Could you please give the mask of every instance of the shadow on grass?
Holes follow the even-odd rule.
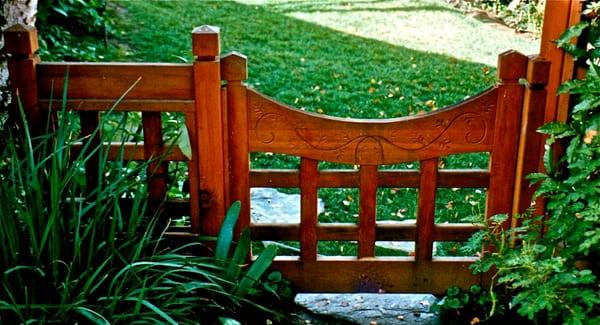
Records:
[[[293,1],[288,1],[278,2],[266,5],[271,10],[281,13],[285,13],[300,12],[304,13],[325,12],[351,12],[355,11],[376,12],[399,12],[422,11],[436,11],[459,12],[459,10],[445,6],[432,4],[420,5],[395,6],[383,7],[375,7],[372,5],[384,4],[389,3],[393,5],[394,1],[386,0],[378,0],[354,2],[334,2],[330,1],[308,2]]]

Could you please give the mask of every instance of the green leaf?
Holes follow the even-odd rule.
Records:
[[[184,123],[180,129],[180,134],[178,140],[178,145],[181,151],[185,156],[187,158],[192,161],[192,151],[191,144],[187,127]]]
[[[226,317],[219,317],[219,320],[222,325],[240,325],[242,324],[238,321],[234,319]]]
[[[85,307],[75,307],[75,311],[83,316],[93,323],[98,325],[103,324],[110,324],[110,323],[107,319],[97,312]]]
[[[559,137],[574,135],[576,134],[572,127],[566,124],[559,122],[550,122],[540,127],[537,131],[543,134],[552,135]]]
[[[252,287],[254,284],[263,274],[271,264],[274,258],[277,254],[277,247],[274,245],[269,245],[264,249],[258,257],[252,264],[240,282],[234,293],[237,297],[244,297]]]
[[[589,23],[585,21],[582,21],[566,30],[556,41],[557,46],[563,48],[566,44],[570,44],[570,43],[572,39],[580,36],[584,29],[585,30],[589,25]]]
[[[227,259],[229,252],[233,239],[233,232],[238,219],[241,207],[241,203],[239,201],[235,201],[231,206],[227,212],[225,218],[221,227],[219,235],[217,239],[215,251],[215,258],[223,261]]]
[[[250,234],[250,230],[246,227],[242,232],[238,241],[231,260],[226,271],[225,277],[232,281],[235,279],[237,279],[241,271],[241,267],[246,263],[249,256],[251,241]]]

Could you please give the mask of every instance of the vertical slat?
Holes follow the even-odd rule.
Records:
[[[225,201],[226,192],[225,183],[226,173],[224,159],[223,116],[221,98],[221,84],[219,55],[220,49],[219,28],[211,26],[201,26],[192,31],[192,41],[193,53],[196,58],[193,66],[194,74],[194,84],[196,114],[198,163],[200,190],[200,194],[202,201],[201,232],[205,235],[214,236],[218,234],[226,210]]]
[[[432,159],[424,160],[420,162],[420,183],[418,195],[417,228],[415,254],[416,261],[432,261],[433,240],[435,236],[435,202],[437,186],[438,170],[438,158]]]
[[[101,135],[100,130],[94,134],[94,132],[99,126],[99,112],[82,112],[84,111],[80,112],[79,111],[81,132],[80,136],[87,139],[85,141],[90,143],[89,148],[85,154],[86,155],[93,151],[101,145]],[[89,192],[93,191],[99,184],[100,176],[98,172],[100,152],[96,151],[85,163],[86,185],[86,190]]]
[[[519,136],[521,115],[523,102],[524,87],[517,81],[526,76],[527,57],[515,51],[509,51],[499,55],[498,68],[498,73],[501,83],[498,87],[498,99],[494,126],[493,145],[490,160],[490,182],[486,210],[487,216],[512,212]],[[509,226],[511,222],[507,222],[505,226]]]
[[[147,168],[148,186],[149,207],[151,214],[159,213],[166,196],[167,190],[167,173],[168,163],[162,161],[162,157],[164,148],[162,133],[162,121],[160,112],[142,112],[143,133],[144,141],[144,155],[146,160],[151,160]]]
[[[529,173],[537,172],[540,165],[541,159],[540,153],[542,145],[542,137],[536,130],[543,124],[546,95],[546,91],[545,87],[548,80],[550,64],[550,62],[543,58],[538,56],[528,58],[527,75],[527,85],[525,90],[522,117],[515,184],[515,192],[512,213],[514,214],[524,213],[529,206],[536,188],[529,186],[529,181],[524,179]]]
[[[301,219],[300,224],[301,232],[300,236],[301,254],[301,258],[302,262],[311,262],[316,260],[317,252],[317,237],[316,228],[318,220],[317,217],[317,193],[318,171],[318,165],[316,160],[301,158],[300,169],[301,210]]]
[[[227,81],[226,101],[227,113],[228,135],[228,149],[229,182],[234,186],[230,186],[230,199],[233,201],[239,200],[241,203],[241,209],[236,231],[238,235],[243,228],[250,226],[250,218],[249,159],[248,124],[247,91],[245,85],[241,82],[247,79],[247,61],[246,57],[238,53],[233,52],[222,57],[221,70],[222,79]]]
[[[376,196],[378,179],[378,174],[377,165],[362,165],[360,168],[360,209],[359,213],[358,254],[358,258],[373,257],[374,255],[376,224]]]
[[[191,159],[187,162],[188,168],[190,203],[190,212],[191,232],[198,234],[200,231],[200,199],[199,192],[200,186],[199,186],[198,163],[197,140],[197,133],[195,118],[195,113],[185,113],[185,120],[189,138],[192,154]]]
[[[36,69],[36,64],[40,61],[39,56],[35,54],[39,48],[37,34],[37,30],[33,27],[17,24],[4,31],[5,52],[10,54],[8,61],[9,78],[10,78],[9,86],[12,92],[17,95],[23,106],[30,129],[33,135],[39,134],[43,131],[45,123],[41,120],[45,116],[39,112],[38,101],[38,91]],[[16,99],[13,99],[13,115],[16,120],[21,121],[17,110]]]

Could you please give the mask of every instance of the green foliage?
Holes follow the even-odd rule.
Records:
[[[439,314],[444,323],[471,324],[482,322],[498,323],[501,321],[507,322],[505,311],[509,308],[509,301],[490,292],[477,285],[473,285],[467,290],[462,290],[457,287],[450,287],[447,291],[446,296],[435,304],[431,306],[431,311]]]
[[[495,291],[500,292],[505,288],[511,297],[512,308],[519,314],[537,322],[562,322],[570,324],[600,323],[600,300],[599,281],[600,269],[597,261],[600,254],[600,138],[597,133],[600,128],[600,79],[599,75],[600,63],[597,50],[600,45],[600,23],[597,17],[600,7],[597,2],[591,4],[586,11],[590,19],[574,26],[563,34],[557,43],[570,53],[588,64],[588,71],[584,80],[573,80],[562,85],[559,93],[570,93],[575,104],[571,113],[568,123],[549,123],[538,130],[548,136],[544,165],[547,172],[528,175],[529,180],[539,185],[536,195],[546,198],[547,217],[537,216],[524,216],[520,227],[504,231],[501,225],[508,217],[499,216],[490,222],[486,231],[480,234],[486,246],[496,248],[473,266],[476,272],[485,272],[494,268]],[[576,49],[571,46],[571,38],[587,34],[586,42]],[[553,149],[558,142],[564,146],[564,154],[556,160]],[[519,245],[510,245],[511,240],[515,240]]]
[[[472,6],[484,9],[491,12],[500,18],[511,27],[520,31],[524,31],[533,33],[536,35],[540,35],[543,21],[544,7],[547,0],[474,0],[466,2],[468,3],[467,7]]]
[[[107,6],[106,0],[42,0],[38,5],[37,21],[36,26],[39,30],[40,54],[45,60],[62,60],[71,61],[76,60],[95,61],[102,59],[101,50],[108,45],[106,38],[112,29],[112,21],[105,13]],[[98,44],[98,39],[105,39],[104,46]]]
[[[273,312],[253,301],[267,292],[273,301],[273,294],[258,281],[276,254],[271,247],[248,267],[249,236],[243,235],[231,259],[227,255],[233,239],[230,234],[237,220],[235,208],[231,212],[218,245],[220,258],[199,256],[193,253],[202,248],[201,242],[192,242],[184,246],[170,248],[160,235],[160,229],[156,229],[156,217],[147,211],[147,196],[144,178],[149,163],[126,163],[123,159],[112,162],[107,160],[108,152],[102,146],[94,147],[84,138],[79,138],[76,113],[66,110],[67,77],[65,79],[63,103],[53,127],[48,124],[43,135],[32,137],[21,107],[21,123],[8,125],[2,131],[0,151],[0,255],[0,323],[132,323],[137,322],[148,323],[193,324],[241,317],[259,311],[266,316]],[[103,141],[122,142],[115,134],[129,123],[125,114],[110,132],[103,133]],[[86,175],[84,166],[98,155],[98,175]],[[112,110],[102,116],[101,125],[115,121]],[[126,209],[120,205],[121,197],[131,201]],[[71,149],[80,140],[84,144],[78,152]],[[99,185],[91,187],[90,179],[99,179]],[[120,147],[120,156],[124,157],[124,150]],[[93,132],[92,137],[99,132],[99,128]]]

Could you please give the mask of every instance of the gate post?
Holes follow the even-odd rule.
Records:
[[[237,52],[232,52],[222,57],[221,72],[223,80],[227,81],[226,91],[227,129],[229,164],[228,162],[229,172],[228,170],[230,189],[229,196],[232,202],[238,200],[241,202],[241,209],[235,233],[240,234],[241,230],[250,226],[250,205],[249,162],[248,113],[247,102],[247,91],[246,87],[243,83],[247,78],[247,57]]]
[[[36,71],[36,66],[40,61],[39,57],[36,53],[39,48],[37,34],[37,30],[33,27],[21,24],[16,24],[4,31],[5,49],[10,56],[8,60],[9,80],[9,86],[14,95],[18,95],[24,109],[31,132],[38,133],[42,131],[41,127],[42,123],[38,105],[38,91]],[[13,118],[20,121],[18,110],[17,99],[13,97],[13,106],[16,114]]]
[[[490,161],[490,182],[486,210],[486,218],[498,214],[508,214],[512,212],[519,137],[521,114],[523,103],[524,87],[519,84],[519,79],[525,77],[527,65],[527,57],[520,53],[512,50],[500,54],[498,61],[498,76],[501,82],[498,88],[498,96],[494,128],[493,145]],[[507,222],[504,226],[508,227],[511,222]]]
[[[550,61],[538,56],[530,56],[528,60],[526,80],[527,80],[524,97],[520,137],[519,142],[519,153],[517,163],[517,169],[515,183],[515,192],[512,212],[514,216],[519,213],[524,213],[531,205],[532,198],[535,191],[535,187],[529,186],[529,182],[524,178],[529,174],[538,171],[542,159],[539,153],[543,150],[543,142],[542,135],[535,130],[544,124],[544,114],[547,93],[546,86],[548,82],[550,67]],[[513,226],[517,225],[513,222]]]
[[[198,166],[201,208],[200,232],[204,235],[213,236],[218,234],[226,209],[225,203],[226,191],[225,180],[226,176],[224,150],[225,143],[223,135],[224,115],[221,102],[220,49],[219,27],[204,25],[193,29],[192,34],[192,51],[195,58],[193,69],[195,100],[196,138],[198,157]]]

